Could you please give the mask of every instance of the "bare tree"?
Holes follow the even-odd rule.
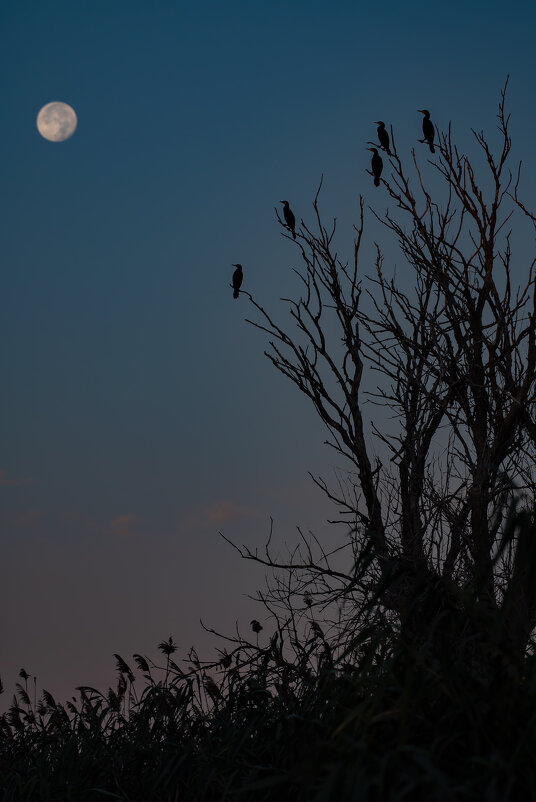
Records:
[[[352,261],[342,262],[335,248],[336,222],[326,228],[319,213],[319,190],[314,201],[315,227],[297,226],[295,245],[300,251],[302,292],[297,300],[286,299],[295,326],[289,333],[247,292],[258,319],[247,321],[269,336],[268,359],[309,398],[330,434],[329,444],[349,462],[348,479],[334,490],[322,479],[314,480],[346,515],[352,535],[353,563],[346,571],[336,571],[321,546],[317,560],[309,543],[286,564],[275,562],[268,547],[264,556],[242,548],[241,555],[291,572],[301,596],[317,592],[317,601],[365,599],[375,593],[384,614],[392,616],[411,637],[425,636],[442,608],[480,608],[501,620],[504,647],[522,657],[536,624],[534,515],[536,432],[536,301],[533,257],[521,256],[522,283],[513,287],[512,225],[516,215],[536,229],[536,220],[519,198],[520,169],[508,170],[511,144],[504,86],[498,108],[499,151],[495,153],[482,132],[472,131],[483,165],[479,178],[471,159],[456,147],[450,125],[446,134],[439,132],[429,189],[413,150],[409,170],[401,160],[391,128],[390,175],[380,182],[391,200],[389,212],[376,218],[395,239],[413,278],[411,291],[401,288],[387,270],[382,250],[377,245],[374,269],[364,290],[361,269],[365,203],[361,200]],[[398,430],[391,434],[363,414],[366,399],[385,407],[397,421]],[[366,392],[363,371],[379,377],[377,389]],[[513,508],[526,511],[522,526],[511,517]],[[458,638],[466,624],[460,614]],[[375,436],[381,456],[373,453]]]

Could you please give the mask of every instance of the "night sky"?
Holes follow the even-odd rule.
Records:
[[[338,2],[144,2],[112,0],[30,2],[6,0],[0,10],[0,78],[2,105],[0,133],[0,360],[2,381],[0,397],[1,677],[10,692],[21,667],[38,676],[38,684],[65,699],[78,684],[108,685],[114,678],[113,652],[156,654],[156,643],[172,634],[184,653],[194,643],[209,656],[214,640],[203,633],[198,619],[227,633],[264,612],[245,596],[263,584],[262,572],[242,563],[217,533],[254,546],[263,543],[273,515],[278,540],[293,544],[296,524],[330,537],[325,520],[332,513],[308,477],[308,471],[330,478],[339,463],[323,444],[326,434],[305,399],[277,373],[263,355],[266,339],[243,321],[252,314],[244,296],[233,302],[230,282],[235,261],[244,264],[244,287],[285,322],[289,314],[277,299],[297,292],[297,253],[280,234],[273,207],[287,197],[298,218],[310,218],[315,190],[324,172],[323,209],[339,221],[340,247],[350,258],[359,193],[381,213],[387,206],[386,193],[372,186],[366,142],[375,137],[375,119],[394,125],[400,151],[415,148],[426,166],[417,109],[430,108],[434,122],[444,128],[451,121],[465,143],[471,127],[493,131],[499,90],[509,72],[514,158],[525,160],[524,196],[531,206],[536,181],[534,36],[536,12],[520,3]],[[54,99],[71,104],[79,118],[73,138],[56,144],[41,138],[34,123],[40,108]],[[369,250],[378,231],[370,215]]]

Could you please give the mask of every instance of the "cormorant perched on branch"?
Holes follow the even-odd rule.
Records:
[[[296,239],[295,228],[295,216],[289,206],[289,202],[286,200],[279,201],[284,204],[283,215],[287,225],[291,231],[294,239]]]
[[[430,113],[427,109],[417,110],[424,115],[422,123],[422,128],[424,137],[424,141],[428,144],[431,152],[435,153],[434,145],[433,144],[435,133],[434,125],[430,119]]]
[[[390,143],[389,135],[385,127],[385,123],[382,121],[377,121],[374,123],[378,125],[377,131],[378,137],[379,142],[381,146],[387,153],[390,157],[392,155],[389,147]]]
[[[374,186],[380,186],[380,178],[383,168],[383,162],[376,148],[366,148],[373,153],[371,164],[372,172],[374,176]]]
[[[232,281],[232,285],[234,290],[233,294],[233,298],[237,299],[239,296],[239,290],[243,280],[243,270],[241,264],[233,264],[232,266],[237,267],[233,274]]]

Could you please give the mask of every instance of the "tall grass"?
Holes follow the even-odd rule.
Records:
[[[231,658],[225,653],[219,665],[201,665],[194,653],[183,670],[172,658],[172,639],[159,645],[167,660],[160,668],[139,654],[133,659],[144,678],[144,689],[137,695],[134,669],[117,654],[118,686],[104,694],[93,688],[79,687],[77,701],[60,704],[45,690],[37,703],[32,698],[25,671],[12,707],[1,719],[0,774],[3,800],[90,800],[99,799],[216,802],[224,800],[327,800],[536,800],[536,705],[536,675],[534,658],[528,658],[515,670],[498,654],[477,655],[462,647],[448,658],[425,646],[399,642],[393,648],[384,632],[376,638],[357,638],[337,667],[320,660],[303,667],[286,661],[272,637],[266,646],[237,648]]]
[[[353,638],[328,639],[318,622],[311,621],[311,598],[304,599],[310,626],[299,635],[295,619],[272,618],[273,630],[252,620],[253,638],[228,638],[216,661],[202,662],[194,650],[178,665],[173,638],[160,642],[161,665],[136,653],[131,663],[116,655],[117,685],[105,693],[90,687],[80,687],[72,701],[60,703],[44,690],[39,701],[33,679],[22,669],[11,709],[0,718],[0,793],[4,802],[114,799],[126,802],[249,802],[312,802],[371,801],[536,800],[536,659],[533,652],[515,656],[509,651],[504,619],[499,608],[482,604],[462,588],[457,603],[440,609],[423,637],[403,633],[377,619],[372,627],[363,614],[356,622]]]

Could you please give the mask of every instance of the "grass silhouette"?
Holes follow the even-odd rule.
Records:
[[[253,641],[239,635],[228,639],[218,662],[203,662],[193,649],[182,667],[172,659],[177,647],[171,638],[158,644],[165,661],[160,666],[140,654],[132,656],[136,669],[116,654],[117,686],[106,693],[84,686],[72,700],[61,705],[45,690],[38,702],[31,676],[22,670],[12,707],[0,719],[0,778],[3,800],[92,800],[97,799],[220,802],[224,800],[296,800],[302,802],[348,800],[511,800],[536,798],[536,774],[533,761],[536,745],[536,667],[533,653],[515,662],[500,644],[501,622],[495,613],[466,605],[461,594],[458,610],[446,610],[437,617],[435,631],[442,633],[458,626],[461,612],[473,634],[449,638],[450,650],[439,648],[443,639],[431,637],[423,642],[410,641],[386,626],[357,625],[354,638],[342,646],[333,633],[328,638],[318,623],[299,634],[293,622],[268,621]],[[139,692],[135,673],[142,674],[143,689]],[[523,525],[522,515],[517,513],[517,525]],[[305,600],[308,615],[312,601]]]

